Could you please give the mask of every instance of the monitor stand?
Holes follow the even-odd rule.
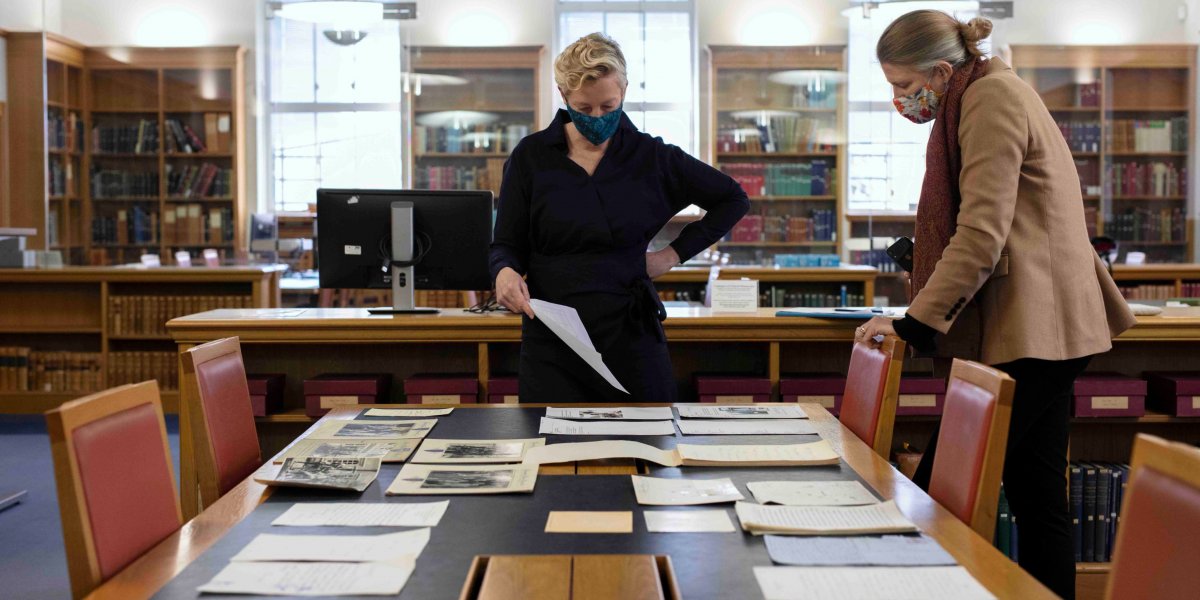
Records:
[[[415,269],[412,265],[401,267],[390,265],[393,306],[368,309],[369,314],[432,314],[440,312],[437,308],[415,307]],[[413,203],[409,201],[395,201],[391,205],[392,260],[398,262],[409,262],[413,259],[414,220]]]

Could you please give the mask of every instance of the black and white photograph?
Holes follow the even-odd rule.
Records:
[[[754,406],[738,407],[727,406],[725,407],[719,407],[718,410],[723,413],[734,415],[768,415],[769,411],[767,407],[758,407]]]
[[[360,438],[364,439],[377,438],[386,438],[405,437],[413,428],[413,423],[396,424],[392,423],[346,423],[333,436],[341,438]]]
[[[443,458],[450,459],[491,458],[520,459],[523,453],[524,444],[520,443],[458,443],[448,444],[443,453]]]
[[[424,489],[507,489],[512,482],[514,470],[464,471],[448,471],[436,470],[429,473],[420,486]]]
[[[275,478],[270,480],[258,479],[258,481],[271,485],[330,488],[363,491],[374,480],[378,473],[380,462],[379,458],[336,458],[304,456],[286,459]]]
[[[619,409],[583,409],[578,412],[579,418],[602,419],[620,419],[624,418],[623,412]]]

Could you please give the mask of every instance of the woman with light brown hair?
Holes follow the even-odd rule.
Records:
[[[1073,598],[1075,576],[1072,525],[1067,506],[1066,480],[1069,421],[1073,383],[1093,356],[1111,349],[1111,339],[1135,323],[1131,312],[1090,243],[1086,227],[1080,185],[1070,149],[1039,95],[999,59],[985,58],[978,44],[991,33],[991,21],[977,17],[965,24],[942,12],[923,10],[902,15],[885,30],[877,45],[877,57],[893,91],[896,109],[917,124],[935,120],[928,145],[926,171],[917,212],[909,310],[902,320],[873,319],[858,329],[856,339],[870,343],[875,335],[894,333],[925,354],[980,360],[1010,374],[1017,381],[1003,477],[1006,495],[1019,528],[1018,553],[1020,565],[1061,597]],[[933,460],[937,450],[935,432],[914,480],[926,487]]]
[[[621,110],[627,86],[626,63],[617,42],[597,32],[571,43],[555,60],[555,80],[566,109],[558,112],[550,126],[523,139],[505,164],[490,260],[499,303],[523,317],[519,372],[520,402],[673,402],[678,394],[661,322],[667,314],[651,281],[721,239],[749,208],[748,196],[734,180],[676,147],[639,131]],[[537,319],[530,298],[568,305],[577,311],[596,350],[628,394],[623,394],[609,384]],[[676,213],[693,203],[707,210],[703,218],[686,226],[668,247],[648,253],[648,244]]]

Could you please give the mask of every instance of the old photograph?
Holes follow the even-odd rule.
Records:
[[[620,409],[585,409],[579,411],[579,418],[604,419],[622,419],[624,415]]]
[[[402,437],[408,434],[413,428],[413,423],[395,424],[391,423],[347,423],[338,430],[335,436],[342,438],[387,438]]]
[[[513,480],[513,470],[475,471],[435,471],[430,472],[421,485],[425,489],[506,489]]]
[[[520,443],[453,443],[446,446],[442,456],[448,459],[493,458],[509,458],[519,460],[522,455],[524,444]]]
[[[769,411],[768,407],[748,406],[744,407],[719,407],[718,410],[723,413],[734,415],[768,415],[770,411]]]

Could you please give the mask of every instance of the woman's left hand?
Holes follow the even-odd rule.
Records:
[[[871,319],[855,330],[855,341],[864,343],[873,348],[877,347],[881,344],[873,338],[878,335],[895,335],[895,330],[891,319],[876,316]]]
[[[668,272],[675,266],[679,264],[679,256],[671,246],[668,246],[664,249],[646,254],[647,273],[650,278],[654,279]]]

